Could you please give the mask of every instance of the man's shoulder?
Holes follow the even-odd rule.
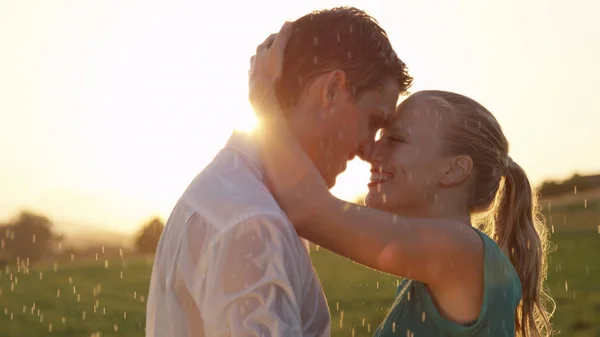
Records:
[[[223,149],[203,171],[198,174],[182,195],[181,200],[197,213],[218,227],[226,227],[252,217],[260,217],[277,218],[285,222],[289,222],[288,218],[281,209],[262,179],[261,173],[240,155],[234,151]]]

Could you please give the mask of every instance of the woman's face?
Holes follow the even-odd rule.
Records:
[[[388,127],[382,130],[380,139],[376,143],[368,159],[372,166],[369,192],[365,200],[367,206],[409,216],[426,216],[431,206],[437,201],[436,195],[440,187],[439,182],[443,172],[443,164],[441,132],[446,125],[441,111],[437,111],[434,104],[430,103],[423,97],[411,96],[399,105],[394,118]]]

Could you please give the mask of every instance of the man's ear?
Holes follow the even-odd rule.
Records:
[[[349,94],[347,84],[347,75],[342,69],[336,69],[324,75],[321,96],[323,106],[328,109],[334,105],[337,100],[342,99],[346,100],[349,98]]]
[[[473,162],[471,157],[466,155],[461,155],[448,158],[445,165],[444,164],[442,175],[440,180],[440,184],[444,186],[449,186],[458,184],[462,182],[468,178],[471,174],[473,169]]]

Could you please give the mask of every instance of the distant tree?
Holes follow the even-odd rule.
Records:
[[[544,197],[554,196],[563,194],[574,193],[577,191],[593,190],[594,189],[600,188],[600,175],[592,175],[584,176],[577,174],[575,174],[568,179],[559,182],[555,181],[546,181],[542,183],[539,189],[540,194]]]
[[[165,225],[163,221],[158,217],[154,217],[145,223],[142,227],[138,232],[136,236],[135,246],[137,251],[140,253],[155,253],[159,240]]]
[[[0,249],[4,254],[5,258],[10,257],[15,263],[17,259],[24,262],[28,260],[30,264],[38,262],[45,256],[53,253],[52,246],[59,238],[53,231],[54,226],[51,220],[44,216],[28,211],[22,211],[20,214],[3,226],[3,230],[0,234],[2,249]]]

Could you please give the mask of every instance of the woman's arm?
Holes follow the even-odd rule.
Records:
[[[299,235],[325,248],[371,268],[402,277],[407,277],[433,285],[439,280],[450,281],[461,277],[481,243],[479,238],[475,232],[463,225],[453,226],[450,219],[426,219],[402,217],[374,209],[345,202],[331,195],[323,179],[291,133],[280,114],[278,104],[272,104],[262,107],[271,111],[265,111],[257,137],[261,147],[263,159],[269,182],[270,189],[294,225]]]
[[[369,267],[402,277],[407,277],[430,284],[442,280],[447,283],[459,279],[472,262],[472,257],[481,244],[476,233],[465,226],[451,226],[451,220],[441,219],[420,219],[400,217],[382,211],[347,203],[331,195],[325,182],[313,164],[290,132],[274,92],[274,87],[280,72],[272,69],[279,69],[282,62],[286,39],[279,39],[272,44],[265,42],[257,50],[250,78],[251,102],[261,120],[259,128],[255,133],[261,148],[263,160],[270,189],[296,228],[300,235],[323,247]],[[268,68],[272,71],[261,71]]]

